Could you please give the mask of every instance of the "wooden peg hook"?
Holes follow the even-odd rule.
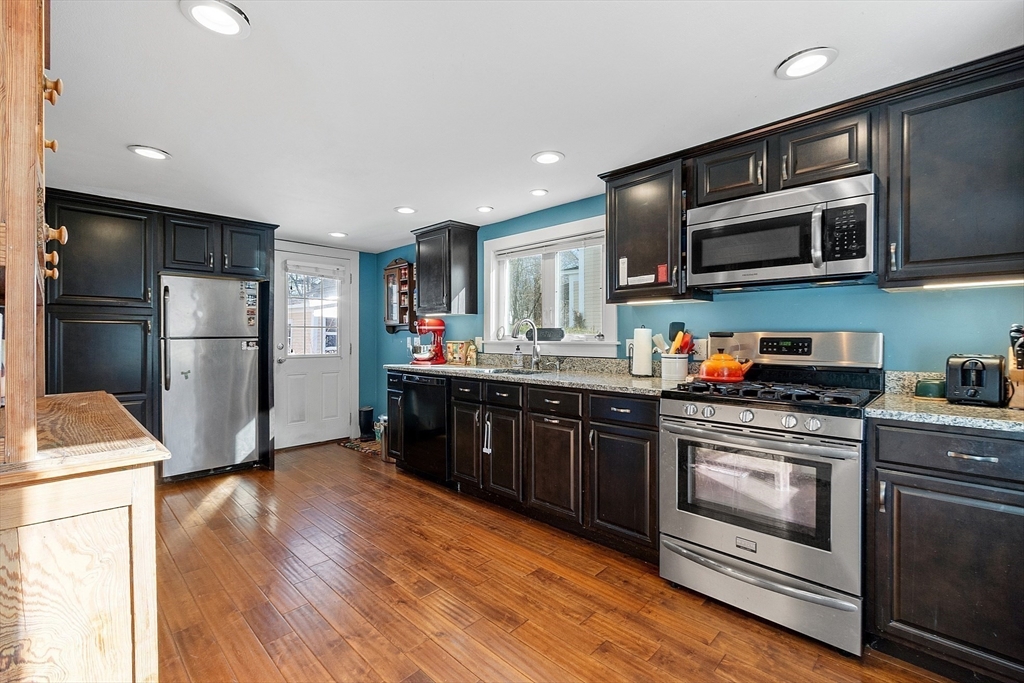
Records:
[[[59,261],[59,254],[56,252],[47,252],[44,256],[44,262],[51,265],[56,266]]]
[[[43,79],[43,87],[44,91],[53,91],[59,96],[63,94],[63,81],[59,78],[54,81],[44,76]]]
[[[49,149],[55,153],[57,152],[58,148],[58,143],[56,139],[52,140],[44,140],[44,147]]]
[[[48,268],[44,269],[44,276],[49,279],[53,279],[55,280],[59,278],[59,270],[55,267],[53,268]]]
[[[51,105],[56,105],[59,95],[56,90],[45,90],[43,96],[43,100],[50,102]]]
[[[56,240],[63,245],[67,243],[68,237],[68,232],[66,227],[62,226],[58,229],[53,229],[46,225],[46,241]]]

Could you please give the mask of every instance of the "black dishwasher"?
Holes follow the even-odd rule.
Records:
[[[444,484],[451,481],[447,439],[448,411],[448,378],[406,374],[402,378],[402,406],[403,458],[396,461],[399,467]]]

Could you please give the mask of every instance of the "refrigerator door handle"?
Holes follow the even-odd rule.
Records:
[[[168,315],[170,294],[169,287],[165,285],[163,288],[163,315],[161,329],[163,340],[164,390],[169,392],[170,386],[170,366],[169,347],[168,324]]]

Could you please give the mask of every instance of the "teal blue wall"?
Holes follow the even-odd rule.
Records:
[[[620,342],[630,337],[634,328],[644,325],[667,335],[669,321],[682,321],[700,338],[713,330],[758,330],[803,331],[826,330],[875,331],[885,334],[885,367],[891,370],[944,371],[946,357],[955,352],[1006,354],[1009,325],[1024,320],[1024,287],[887,293],[872,285],[863,285],[719,294],[713,303],[618,306],[618,332]],[[383,305],[380,279],[384,266],[395,257],[414,261],[414,246],[410,245],[375,255],[361,254],[360,404],[375,406],[377,414],[386,408],[385,363],[407,363],[406,333],[386,334],[379,315]],[[483,241],[604,214],[604,194],[482,227],[478,236],[478,263],[483,264]],[[483,316],[445,316],[447,340],[466,340],[482,335]],[[483,273],[481,266],[478,287],[482,301]],[[624,344],[619,355],[624,357]]]

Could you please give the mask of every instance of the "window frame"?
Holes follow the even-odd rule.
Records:
[[[558,356],[575,356],[615,358],[618,354],[617,305],[607,303],[607,247],[605,235],[605,217],[601,215],[590,218],[485,241],[483,245],[484,285],[483,315],[484,321],[484,351],[490,353],[512,353],[517,345],[532,344],[524,336],[517,340],[511,338],[511,333],[507,329],[503,340],[496,339],[496,332],[505,314],[505,298],[507,294],[503,289],[505,254],[510,251],[523,251],[525,256],[532,246],[549,245],[555,249],[560,241],[570,245],[587,237],[587,242],[601,245],[602,331],[605,340],[590,339],[539,343],[543,354]]]

